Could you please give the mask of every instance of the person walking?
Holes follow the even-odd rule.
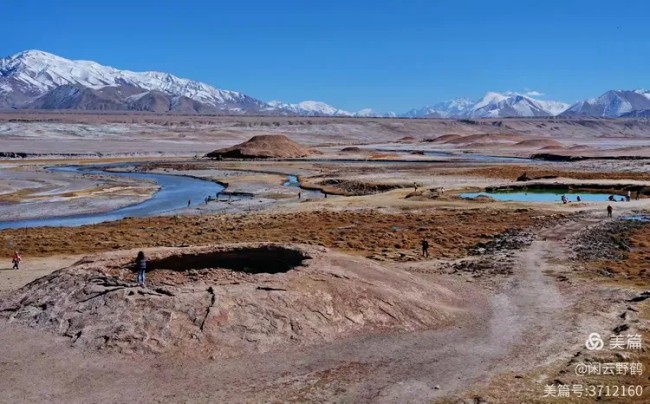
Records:
[[[611,205],[608,205],[607,208],[607,217],[609,218],[613,217],[612,216],[613,209]]]
[[[424,239],[423,238],[421,242],[422,250],[422,256],[424,257],[428,257],[429,255],[428,251],[429,247],[429,245],[428,240]]]
[[[12,258],[13,267],[12,268],[13,270],[17,270],[19,269],[19,265],[22,260],[22,258],[17,250],[15,252]]]
[[[144,287],[145,285],[145,276],[147,265],[147,261],[143,251],[140,251],[137,255],[135,262],[136,263],[137,277],[137,285]]]
[[[187,207],[189,208],[191,205],[191,199],[189,199],[188,202]]]

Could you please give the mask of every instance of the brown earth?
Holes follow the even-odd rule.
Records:
[[[602,171],[570,170],[554,169],[543,167],[539,167],[532,165],[501,165],[499,166],[494,166],[466,169],[462,169],[455,171],[440,171],[439,175],[459,175],[478,176],[488,178],[498,178],[516,180],[522,173],[526,172],[529,178],[548,177],[557,177],[577,179],[592,180],[604,179],[609,180],[637,180],[650,181],[650,173],[646,172],[606,172]]]
[[[452,291],[430,282],[422,283],[405,272],[389,270],[369,260],[332,253],[323,248],[265,243],[229,245],[199,248],[159,248],[146,250],[152,272],[145,289],[135,285],[132,264],[136,251],[124,251],[85,258],[74,265],[37,280],[0,300],[0,316],[17,323],[69,337],[73,346],[130,353],[151,353],[176,352],[182,356],[199,357],[215,356],[228,357],[248,353],[311,345],[362,332],[366,335],[379,332],[410,331],[448,326],[463,315],[462,300]],[[168,260],[172,269],[164,269]]]
[[[483,243],[484,259],[507,264],[508,271],[490,276],[474,278],[461,273],[445,275],[429,271],[419,272],[403,270],[415,267],[425,270],[440,264],[436,259],[416,262],[374,263],[359,257],[342,257],[341,266],[347,271],[364,271],[365,266],[387,266],[385,273],[391,278],[393,272],[407,283],[423,288],[438,284],[453,285],[455,297],[472,306],[467,317],[454,318],[453,327],[352,336],[317,345],[289,345],[295,348],[220,359],[214,364],[197,344],[199,357],[190,361],[176,355],[163,355],[146,360],[83,349],[83,335],[104,335],[95,330],[111,324],[87,321],[92,326],[78,336],[80,347],[69,346],[81,329],[75,329],[63,342],[46,333],[12,324],[0,329],[0,342],[13,348],[5,356],[7,363],[0,386],[13,401],[21,397],[33,399],[46,393],[53,400],[123,401],[139,390],[151,401],[285,401],[423,402],[448,397],[463,397],[468,389],[491,402],[538,402],[546,379],[537,374],[549,364],[567,363],[593,327],[612,327],[618,323],[608,302],[626,292],[599,287],[583,279],[575,280],[563,243],[587,224],[602,219],[595,217],[571,217],[556,225],[541,216],[545,228],[534,228],[535,239],[511,250],[491,252],[498,243]],[[470,213],[442,211],[429,214],[377,214],[373,212],[344,212],[342,216],[364,221],[356,224],[364,229],[371,229],[365,222],[375,221],[374,230],[388,228],[390,224],[378,220],[387,217],[404,225],[428,217],[451,220],[447,225],[461,232],[496,230],[490,222],[509,221],[511,226],[521,218],[502,210],[482,209],[466,218],[472,225],[455,215]],[[135,302],[169,299],[165,292],[186,275],[168,274],[153,252],[153,265],[158,266],[163,274],[150,276],[155,287],[142,290],[163,296],[133,294],[125,298]],[[34,313],[51,310],[39,296],[48,289],[43,283],[36,283],[23,297],[16,295],[16,300],[28,302],[22,312],[25,322],[40,321]],[[55,302],[78,301],[81,313],[65,310],[70,316],[105,315],[115,304],[119,312],[124,308],[114,302],[92,309],[74,295],[44,293]],[[528,390],[513,392],[511,383],[498,389],[492,384],[484,385],[496,376],[510,379],[519,375],[526,381]],[[228,286],[226,277],[219,275],[202,275],[200,270],[186,276],[194,283],[217,276],[215,290]],[[38,376],[48,388],[30,389],[24,381],[27,374]],[[198,288],[203,310],[211,302],[206,288]],[[148,314],[147,331],[155,335],[157,316]],[[234,279],[237,288],[245,288],[255,284],[247,277]],[[122,268],[100,269],[111,277],[120,276]],[[265,296],[282,295],[283,291],[253,290]],[[111,253],[127,261],[136,251]],[[464,237],[444,243],[444,248],[453,251],[452,242],[462,242]],[[124,314],[126,319],[140,316],[138,309]],[[59,371],[62,357],[68,365],[68,371]],[[49,372],[40,371],[46,362],[52,364]],[[122,289],[100,296],[119,296]],[[537,211],[511,212],[539,216]],[[268,303],[273,307],[282,298],[276,297]],[[118,335],[129,335],[130,329],[122,329]],[[174,267],[181,268],[184,261],[175,261]],[[478,402],[471,395],[466,402]],[[532,368],[537,378],[528,374]],[[143,379],[149,387],[143,390]],[[441,252],[435,244],[436,256]],[[127,269],[123,276],[132,276]]]
[[[434,257],[461,257],[477,242],[486,241],[508,229],[524,228],[544,223],[553,218],[559,218],[563,214],[537,212],[526,209],[514,210],[485,208],[471,211],[439,210],[434,212],[390,214],[372,210],[358,211],[321,211],[278,214],[160,217],[126,219],[118,222],[77,227],[12,229],[0,231],[0,236],[22,251],[24,257],[63,254],[83,254],[121,249],[161,246],[200,245],[220,243],[265,241],[319,245],[379,259],[404,260],[420,259],[418,251],[423,237],[428,238],[431,245],[430,254]]]
[[[603,221],[596,217],[591,216],[558,228],[559,232],[542,231],[544,242],[553,244],[546,262],[552,266],[545,269],[547,276],[555,277],[565,297],[584,287],[579,298],[571,309],[566,308],[565,313],[583,313],[590,318],[584,320],[585,330],[561,360],[546,360],[547,364],[530,371],[512,371],[495,378],[485,387],[471,390],[465,394],[466,402],[485,403],[495,402],[514,403],[590,403],[595,402],[618,403],[647,403],[650,392],[648,385],[650,364],[650,351],[647,347],[650,336],[650,294],[647,290],[647,277],[645,268],[650,257],[650,224],[621,221]],[[628,363],[642,363],[642,374],[586,375],[575,375],[576,365],[587,364]],[[573,392],[569,398],[544,398],[544,386],[553,384],[596,386],[595,394],[589,397],[585,394],[580,398]],[[631,335],[641,335],[642,349],[634,350],[626,349],[618,350],[609,348],[610,337],[619,336],[625,341]],[[598,332],[604,340],[605,346],[602,351],[590,351],[585,348],[585,341],[590,332]],[[623,386],[643,386],[643,397],[622,395]],[[592,253],[580,254],[581,249],[591,249]],[[456,400],[442,400],[441,403],[456,403]],[[556,327],[565,326],[563,322],[557,322]]]
[[[213,158],[294,158],[305,157],[320,153],[315,150],[309,149],[302,146],[283,135],[259,135],[253,137],[246,142],[230,147],[213,151],[207,154],[206,157]]]
[[[513,147],[522,147],[543,148],[563,148],[564,146],[563,144],[555,140],[551,139],[529,139],[523,140],[518,142],[513,145]]]

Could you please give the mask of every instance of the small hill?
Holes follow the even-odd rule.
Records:
[[[302,146],[283,135],[257,135],[243,143],[227,148],[216,150],[207,154],[206,157],[213,158],[296,158],[309,156],[315,154],[319,154],[319,152]]]
[[[362,152],[362,150],[360,147],[352,146],[350,147],[345,147],[341,149],[341,152],[351,153],[355,153]]]
[[[528,140],[524,140],[516,143],[512,146],[517,147],[522,147],[543,148],[547,149],[554,148],[562,148],[564,147],[562,143],[552,139],[530,139]]]
[[[176,352],[188,355],[231,357],[245,353],[298,348],[304,346],[321,344],[351,335],[378,334],[390,331],[404,332],[448,326],[465,311],[463,298],[446,287],[414,277],[405,271],[396,271],[365,258],[350,256],[311,246],[264,243],[253,243],[202,247],[144,249],[148,260],[147,288],[136,286],[133,261],[136,251],[121,251],[86,257],[74,265],[41,278],[14,292],[0,297],[0,323],[8,320],[69,338],[73,346],[130,354]]]

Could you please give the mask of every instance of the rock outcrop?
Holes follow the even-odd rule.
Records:
[[[319,247],[269,244],[240,244],[215,247],[159,248],[144,250],[150,261],[146,288],[135,285],[132,264],[136,251],[113,252],[85,258],[74,265],[39,279],[0,300],[0,318],[70,337],[74,346],[131,353],[179,352],[184,355],[227,356],[326,342],[351,334],[377,332],[382,330],[405,331],[436,327],[450,323],[451,317],[462,313],[459,298],[446,289],[399,270],[385,268],[367,259],[338,254]]]

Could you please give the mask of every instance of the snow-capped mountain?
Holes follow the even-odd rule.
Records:
[[[219,89],[205,83],[182,78],[163,72],[134,72],[101,65],[93,61],[71,60],[38,50],[30,50],[0,59],[0,108],[64,109],[199,113],[285,115],[359,117],[396,117],[395,113],[380,113],[368,108],[355,112],[349,112],[319,101],[305,101],[295,104],[273,101],[267,103],[239,92]],[[570,106],[561,102],[535,99],[526,94],[489,92],[478,101],[471,101],[464,98],[443,102],[406,112],[399,117],[446,118],[473,118],[528,117],[549,116],[640,117],[650,116],[650,90],[610,90],[599,97],[578,102]]]
[[[402,117],[423,118],[427,117],[432,118],[439,118],[458,117],[463,116],[474,103],[468,99],[462,98],[438,103],[433,105],[411,110],[403,114]]]
[[[275,100],[268,102],[268,105],[278,110],[287,114],[307,116],[353,116],[353,114],[347,111],[339,109],[323,102],[317,101],[305,101],[294,104],[286,103]]]
[[[553,116],[564,110],[568,105],[559,102],[551,101],[540,101],[520,94],[512,93],[503,94],[494,92],[488,92],[484,97],[471,107],[466,116],[473,118],[496,117],[526,117]]]
[[[397,117],[397,114],[393,112],[380,113],[370,108],[365,108],[354,113],[353,116],[356,117],[379,118],[392,118]]]
[[[477,101],[471,101],[467,99],[458,99],[440,103],[422,108],[409,111],[403,115],[407,117],[452,118],[476,118],[553,116],[562,112],[569,105],[555,101],[547,101],[537,100],[524,95],[513,93],[507,93],[487,92],[484,97]]]
[[[263,102],[236,91],[222,90],[201,82],[180,78],[168,73],[156,72],[135,72],[104,66],[92,61],[69,60],[43,51],[29,50],[0,60],[0,106],[20,107],[62,86],[72,86],[79,90],[96,91],[111,87],[138,89],[142,96],[151,91],[160,93],[170,97],[184,97],[221,111],[232,113],[255,112],[268,109],[268,105]],[[60,108],[54,101],[63,95],[59,93],[49,97],[49,102],[40,102],[39,105],[46,105],[51,108]],[[94,109],[92,105],[86,104],[87,109]],[[127,100],[118,99],[120,104]],[[70,92],[72,87],[68,87],[66,91]],[[126,93],[131,93],[136,90],[130,90]],[[68,101],[72,94],[68,94]]]
[[[629,117],[646,114],[641,111],[650,110],[650,91],[642,89],[632,91],[626,90],[611,90],[606,92],[598,98],[593,99],[589,99],[575,103],[562,113],[563,116],[589,116],[615,118],[624,116]]]

